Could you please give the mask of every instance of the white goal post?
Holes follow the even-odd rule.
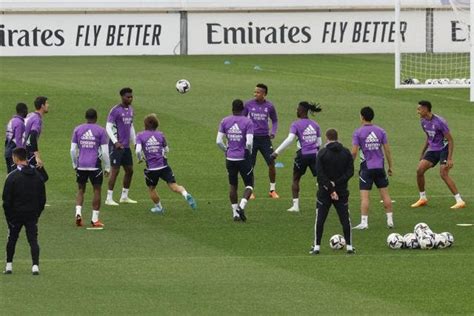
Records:
[[[399,89],[406,88],[471,88],[470,100],[474,102],[474,80],[470,80],[474,71],[473,45],[470,39],[470,29],[471,21],[474,21],[474,10],[470,10],[471,5],[474,5],[474,0],[395,0],[395,28],[397,33],[395,39],[395,88]]]

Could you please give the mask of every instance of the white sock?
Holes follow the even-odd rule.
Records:
[[[297,198],[295,199],[293,199],[293,206],[294,208],[299,209],[299,199]]]
[[[319,251],[320,249],[320,245],[314,245],[313,250]]]
[[[270,191],[275,191],[276,189],[276,183],[270,183]]]
[[[387,222],[391,222],[392,224],[393,220],[393,212],[388,212],[387,214],[386,212]]]
[[[184,198],[186,198],[188,194],[188,192],[184,189],[181,193]]]
[[[39,266],[37,265],[33,265],[32,268],[32,272],[39,272]]]
[[[419,193],[420,197],[420,199],[427,199],[426,194],[426,192],[424,191]]]
[[[107,193],[107,200],[112,200],[113,198],[113,190],[108,190]]]
[[[129,189],[123,188],[122,190],[121,199],[127,199],[128,197],[128,195]]]
[[[352,245],[347,245],[346,248],[347,251],[352,251],[353,249]]]
[[[368,224],[368,215],[361,215],[361,224],[369,225]]]
[[[454,196],[454,197],[457,203],[462,202],[463,202],[463,201],[459,193],[455,195]]]
[[[156,207],[161,208],[162,208],[162,205],[160,200],[159,202],[155,204]]]
[[[244,209],[245,208],[248,201],[247,199],[243,198],[242,198],[240,203],[239,205],[241,209]]]
[[[76,205],[76,217],[77,215],[82,216],[82,206],[78,205]]]
[[[233,213],[233,217],[238,216],[239,216],[237,212],[238,204],[231,204],[232,209]]]
[[[7,262],[6,265],[6,270],[12,271],[12,262]]]
[[[92,220],[93,222],[97,222],[99,219],[99,211],[97,210],[93,210],[92,213]]]

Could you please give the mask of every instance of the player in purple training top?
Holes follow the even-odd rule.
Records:
[[[286,211],[293,212],[299,212],[299,194],[300,188],[299,184],[301,178],[309,167],[314,177],[316,177],[316,162],[317,154],[322,143],[320,127],[316,122],[308,118],[308,112],[314,113],[322,111],[320,105],[303,101],[298,104],[296,115],[299,119],[295,121],[291,124],[288,136],[275,151],[272,155],[274,159],[297,138],[298,139],[296,156],[294,160],[292,189],[293,205]]]
[[[9,173],[15,169],[15,165],[13,161],[12,154],[14,148],[20,147],[24,148],[23,140],[23,136],[25,129],[25,125],[24,121],[28,113],[27,105],[24,103],[18,103],[16,106],[16,113],[8,123],[6,129],[5,152],[5,159],[7,167],[7,173]]]
[[[146,163],[146,168],[144,171],[145,181],[148,188],[150,197],[154,203],[154,207],[150,211],[154,213],[158,213],[162,214],[164,211],[160,198],[156,190],[156,187],[160,178],[166,182],[171,191],[181,194],[193,210],[198,206],[191,194],[189,194],[183,186],[177,184],[172,169],[168,164],[166,154],[170,151],[167,142],[163,133],[157,130],[159,123],[157,116],[154,114],[150,114],[145,117],[144,122],[145,130],[139,133],[136,137],[136,153],[137,157],[140,162],[144,160]]]
[[[48,181],[48,176],[44,167],[44,164],[40,153],[38,144],[39,140],[42,130],[42,121],[45,114],[49,112],[49,107],[48,98],[43,96],[39,96],[34,100],[35,111],[28,114],[25,120],[24,142],[28,155],[28,160],[29,164],[37,168],[44,182]]]
[[[280,198],[276,191],[276,178],[275,161],[271,157],[273,150],[271,139],[275,138],[278,126],[278,122],[277,113],[272,103],[266,99],[268,92],[268,87],[264,84],[260,83],[256,85],[254,92],[254,99],[247,101],[244,108],[243,113],[244,116],[248,116],[252,121],[254,125],[254,136],[253,149],[251,153],[251,161],[253,166],[255,166],[258,151],[260,151],[266,162],[269,168],[269,173],[270,185],[269,196],[275,199]],[[271,131],[269,128],[268,121],[271,120],[272,124]],[[256,196],[252,193],[251,200]]]
[[[425,182],[424,173],[429,169],[433,167],[439,162],[440,164],[440,175],[454,196],[456,203],[450,208],[453,209],[465,208],[466,204],[461,197],[454,182],[449,175],[449,171],[453,166],[453,158],[454,142],[447,123],[445,119],[431,112],[432,106],[429,101],[419,101],[417,111],[421,119],[421,126],[427,136],[427,138],[422,150],[420,161],[417,170],[417,181],[420,197],[418,201],[410,206],[414,208],[427,205],[428,202],[425,191]]]
[[[135,130],[133,125],[134,111],[132,106],[133,96],[133,90],[129,88],[120,89],[121,103],[114,106],[110,111],[107,119],[106,130],[109,137],[109,146],[111,165],[111,172],[108,185],[107,197],[105,201],[105,205],[117,206],[118,204],[113,199],[113,192],[116,180],[120,170],[120,166],[123,166],[125,173],[123,180],[123,186],[120,201],[120,203],[136,203],[138,202],[129,198],[128,194],[132,179],[133,173],[133,161],[130,146],[130,142],[135,143]]]
[[[253,190],[254,181],[253,172],[253,167],[250,159],[250,152],[252,151],[253,139],[253,130],[254,126],[251,120],[241,114],[244,108],[242,100],[237,99],[232,102],[232,115],[226,117],[221,121],[216,140],[217,145],[225,152],[226,160],[226,165],[230,187],[229,192],[229,196],[232,208],[234,221],[246,221],[246,216],[244,210]],[[242,199],[239,204],[237,195],[238,183],[238,176],[239,172],[243,180],[245,188]],[[227,144],[224,143],[224,136],[227,140]]]
[[[378,126],[371,123],[375,115],[372,107],[363,107],[360,112],[360,117],[362,126],[354,131],[352,142],[352,154],[354,161],[359,151],[360,153],[360,159],[359,184],[361,203],[361,223],[352,229],[368,229],[369,193],[374,183],[379,190],[380,195],[382,199],[386,214],[388,227],[393,229],[393,216],[392,203],[388,188],[389,183],[384,166],[384,152],[388,163],[388,167],[387,174],[392,177],[393,169],[393,163],[390,149],[385,130]]]
[[[91,108],[86,111],[85,116],[87,122],[76,127],[73,132],[70,149],[73,167],[76,171],[76,181],[78,184],[78,190],[76,198],[76,209],[75,218],[77,226],[83,226],[82,217],[82,210],[86,185],[89,179],[93,187],[92,214],[91,226],[95,228],[101,228],[105,225],[99,219],[101,192],[101,188],[103,180],[103,175],[108,176],[110,169],[110,164],[108,148],[108,141],[105,129],[96,124],[97,120],[97,114],[96,110]],[[100,160],[104,162],[104,172],[102,171]]]

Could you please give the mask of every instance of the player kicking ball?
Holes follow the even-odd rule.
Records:
[[[150,114],[145,117],[144,122],[145,130],[139,133],[136,137],[136,154],[139,162],[146,161],[146,167],[144,171],[146,185],[149,190],[149,195],[155,206],[149,210],[152,212],[162,214],[164,211],[160,198],[156,190],[156,187],[160,178],[166,182],[171,191],[181,194],[194,211],[197,205],[192,195],[188,193],[184,187],[177,184],[172,170],[167,162],[166,154],[169,150],[164,134],[157,130],[159,123],[156,114]]]

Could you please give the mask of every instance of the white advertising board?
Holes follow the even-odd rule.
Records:
[[[180,15],[176,13],[109,14],[9,14],[0,16],[0,56],[50,56],[73,55],[170,55],[174,53],[179,53],[180,27]]]
[[[438,53],[451,52],[461,52],[468,53],[470,49],[468,25],[461,20],[452,14],[454,13],[447,11],[434,11],[433,18],[433,51]]]
[[[344,11],[340,12],[294,12],[290,14],[286,13],[188,13],[188,54],[308,54],[327,53],[334,54],[341,53],[345,54],[356,53],[393,53],[395,49],[395,30],[394,13],[390,11]],[[401,23],[401,28],[405,47],[412,51],[424,51],[425,43],[417,40],[416,32],[425,32],[425,12],[416,12],[406,16]]]

